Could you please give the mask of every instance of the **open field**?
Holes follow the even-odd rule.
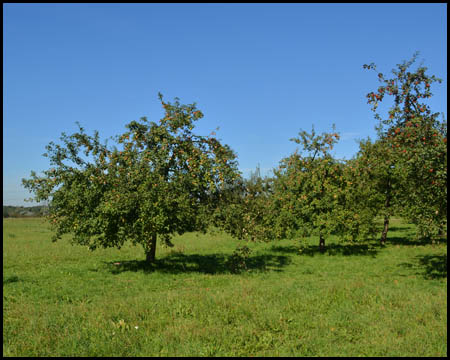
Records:
[[[442,356],[447,356],[447,243],[432,245],[413,240],[413,227],[398,220],[393,221],[386,248],[380,248],[377,243],[347,245],[327,240],[327,253],[318,252],[318,239],[311,239],[310,245],[300,255],[297,242],[286,240],[271,243],[249,244],[252,252],[247,262],[247,271],[236,273],[230,271],[230,258],[238,242],[223,234],[188,234],[174,239],[174,249],[157,248],[157,265],[150,269],[144,266],[144,253],[141,247],[126,246],[122,249],[101,249],[92,253],[82,246],[71,246],[65,238],[56,244],[50,241],[50,231],[42,218],[3,219],[3,356]]]

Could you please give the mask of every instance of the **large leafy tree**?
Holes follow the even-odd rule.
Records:
[[[63,133],[61,137],[62,144],[49,143],[45,156],[49,157],[52,167],[41,176],[32,171],[30,179],[23,179],[24,186],[34,193],[36,201],[51,200],[49,208],[49,219],[56,232],[53,240],[59,239],[64,234],[71,233],[73,243],[85,245],[92,249],[99,247],[121,247],[127,240],[143,246],[148,263],[154,262],[157,237],[169,246],[171,237],[176,233],[180,234],[190,231],[206,230],[210,223],[211,213],[219,205],[221,189],[239,180],[236,157],[231,148],[212,136],[201,136],[193,133],[194,123],[204,116],[194,105],[181,105],[177,97],[173,103],[163,101],[163,96],[158,94],[166,115],[157,123],[148,121],[145,117],[126,125],[127,131],[115,138],[118,147],[109,147],[106,142],[101,144],[97,130],[91,137],[79,125],[79,131],[69,136]]]
[[[417,225],[418,235],[423,237],[434,238],[445,231],[447,220],[447,125],[445,119],[439,120],[440,113],[433,113],[426,100],[432,97],[431,87],[433,83],[440,83],[441,79],[426,73],[427,67],[420,66],[413,72],[411,68],[418,56],[416,52],[411,60],[398,64],[396,69],[392,70],[393,77],[390,78],[377,71],[374,64],[364,65],[364,68],[375,71],[382,85],[374,92],[367,94],[368,101],[372,108],[379,123],[377,127],[379,139],[384,148],[393,151],[385,152],[386,160],[390,161],[392,166],[400,169],[403,175],[402,186],[403,190],[396,200],[403,205],[399,208],[402,215]],[[378,112],[377,107],[387,97],[392,97],[393,103],[384,117]]]

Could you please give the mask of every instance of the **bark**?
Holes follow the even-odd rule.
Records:
[[[149,264],[153,263],[155,260],[156,249],[157,237],[156,233],[153,233],[149,243],[149,247],[146,250],[146,263]]]
[[[380,240],[380,244],[383,246],[385,245],[388,231],[389,227],[389,221],[390,215],[389,217],[389,212],[391,197],[391,185],[389,180],[388,183],[385,204],[385,209],[384,226]]]
[[[325,240],[322,234],[320,234],[319,237],[319,250],[322,252],[326,251],[325,250]]]
[[[385,245],[388,231],[389,227],[389,217],[387,214],[384,219],[384,226],[380,240],[380,244],[383,246]]]

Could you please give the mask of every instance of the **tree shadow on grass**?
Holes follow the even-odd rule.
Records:
[[[398,225],[394,225],[389,227],[389,231],[395,232],[398,231],[402,231],[410,232],[411,230],[411,228],[407,226]]]
[[[355,256],[359,255],[364,256],[370,256],[375,257],[378,252],[378,248],[380,247],[378,243],[373,242],[366,244],[327,244],[324,251],[321,251],[318,245],[309,245],[305,247],[295,246],[291,245],[283,246],[275,245],[269,248],[269,251],[276,252],[297,254],[310,256],[314,256],[317,254],[322,254],[334,256],[338,255],[351,256]]]
[[[145,273],[159,272],[172,274],[187,273],[222,274],[240,273],[246,270],[252,272],[257,271],[261,272],[270,271],[281,271],[284,266],[288,265],[291,261],[288,256],[280,255],[267,255],[267,254],[251,256],[245,259],[245,269],[236,268],[233,264],[233,260],[232,255],[218,254],[208,254],[204,255],[175,253],[160,259],[156,259],[154,263],[149,264],[144,260],[131,260],[104,262],[113,274],[118,274],[127,271],[132,271],[136,272],[141,271]]]
[[[299,249],[301,249],[297,246],[291,245],[281,246],[283,245],[273,245],[267,250],[274,252],[284,253],[289,254],[299,254]]]
[[[17,282],[22,281],[17,277],[19,276],[13,275],[8,277],[8,276],[3,278],[3,285]]]
[[[322,254],[332,256],[342,255],[343,256],[367,256],[376,257],[378,250],[376,247],[371,244],[327,244],[323,252],[318,245],[311,245],[306,247],[302,249],[301,254],[309,256],[314,256],[317,254]]]
[[[432,254],[428,255],[419,255],[415,257],[416,262],[412,263],[404,263],[400,264],[400,266],[417,269],[416,274],[424,276],[424,278],[429,279],[436,279],[447,278],[447,254]]]
[[[422,246],[431,245],[433,241],[428,238],[417,238],[415,237],[415,233],[411,232],[407,236],[403,236],[397,237],[399,236],[390,237],[388,236],[387,240],[387,244],[397,245],[410,246]],[[437,241],[440,244],[447,244],[447,237],[443,237]]]
[[[418,260],[420,265],[424,267],[425,271],[424,276],[430,279],[447,278],[447,254],[442,254],[440,255],[420,255],[416,257]]]

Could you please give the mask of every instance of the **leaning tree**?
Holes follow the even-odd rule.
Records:
[[[211,214],[221,201],[220,193],[223,188],[237,181],[240,177],[237,167],[236,155],[228,145],[224,145],[212,135],[202,136],[193,133],[194,123],[204,116],[194,105],[181,105],[177,97],[173,103],[163,101],[163,96],[158,94],[166,115],[157,123],[148,121],[145,117],[126,125],[127,131],[113,138],[118,146],[109,147],[107,142],[101,143],[98,130],[90,137],[78,123],[79,131],[69,136],[63,133],[60,144],[49,142],[45,156],[49,157],[52,167],[39,176],[33,171],[30,179],[22,179],[23,185],[33,193],[36,201],[50,200],[48,217],[55,231],[54,242],[64,234],[72,234],[72,243],[88,246],[92,251],[98,247],[120,247],[127,241],[143,246],[148,264],[155,260],[157,238],[167,245],[171,245],[170,239],[173,235],[191,231],[205,231],[210,224]]]

